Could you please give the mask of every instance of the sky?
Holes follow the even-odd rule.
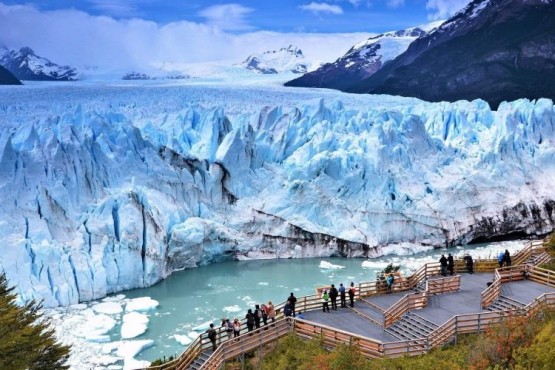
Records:
[[[218,0],[36,0],[24,1],[0,0],[0,44],[10,48],[29,46],[42,55],[58,63],[77,65],[87,64],[94,65],[131,66],[167,62],[201,63],[206,62],[239,61],[251,54],[288,46],[292,44],[301,48],[307,57],[319,62],[329,62],[340,56],[354,44],[376,33],[407,28],[447,18],[465,6],[470,0],[282,0],[236,0],[231,2]]]

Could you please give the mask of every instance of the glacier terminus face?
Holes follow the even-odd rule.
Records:
[[[551,99],[509,101],[493,112],[485,102],[428,103],[416,99],[275,87],[202,85],[192,82],[188,85],[88,84],[70,85],[32,84],[21,88],[1,87],[0,111],[0,266],[23,299],[43,299],[46,307],[73,304],[100,298],[112,292],[152,285],[177,270],[230,259],[293,258],[324,256],[374,257],[389,253],[393,246],[442,246],[514,236],[541,235],[553,230],[555,199],[555,116]]]

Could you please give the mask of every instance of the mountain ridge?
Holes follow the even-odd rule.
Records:
[[[552,57],[555,52],[555,7],[551,0],[532,0],[524,2],[513,0],[475,0],[436,30],[412,43],[406,51],[372,76],[343,90],[350,92],[399,95],[415,97],[430,101],[485,99],[494,109],[503,101],[511,101],[520,98],[538,99],[542,97],[555,98],[555,64]]]
[[[30,47],[23,47],[18,50],[9,50],[4,47],[4,52],[0,59],[0,64],[8,70],[20,80],[37,81],[73,81],[77,80],[77,70],[69,66],[61,66],[52,62],[48,59],[37,55]]]

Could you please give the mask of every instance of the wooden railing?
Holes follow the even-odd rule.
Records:
[[[460,290],[461,275],[457,275],[453,276],[445,277],[430,279],[426,281],[426,294],[434,294],[454,292]]]
[[[528,279],[548,286],[555,287],[555,272],[542,268],[534,266],[527,271],[528,275],[527,277]]]
[[[212,345],[204,332],[183,352],[179,358],[163,365],[153,367],[149,369],[163,370],[170,369],[185,369],[198,357],[200,353]],[[440,275],[441,270],[438,262],[424,264],[409,277],[396,279],[394,291],[406,291],[414,288],[422,281],[430,277]],[[390,325],[400,317],[399,313],[405,310],[421,308],[427,304],[425,294],[419,293],[412,299],[407,298],[407,303],[399,302],[400,307],[389,313],[390,318],[386,320]],[[543,241],[529,241],[524,248],[513,256],[513,264],[517,265],[528,260],[531,256],[541,254],[544,250]],[[403,354],[408,354],[422,352],[422,341],[400,341],[395,344],[387,343],[387,347],[380,347],[382,352],[394,353],[404,347]],[[385,283],[381,281],[359,283],[355,299],[385,293],[387,289]],[[297,297],[296,311],[309,311],[321,308],[320,297],[316,294],[303,297]],[[555,286],[555,274],[548,270],[537,268],[528,271],[530,279],[546,285]],[[494,272],[498,267],[497,258],[492,259],[474,259],[474,272]],[[375,344],[381,342],[375,342],[368,338],[354,336],[348,333],[344,333],[367,345],[368,358],[376,353]],[[457,259],[455,263],[455,273],[468,272],[464,261]],[[487,302],[500,293],[500,287],[496,292],[497,287],[492,288],[493,284],[487,290],[491,288],[492,292],[486,294]],[[278,320],[283,317],[283,308],[286,302],[275,305]],[[225,345],[227,338],[225,332],[218,330],[218,342]],[[449,335],[451,329],[447,326],[445,332],[439,333],[435,336],[439,340]],[[462,315],[449,320],[445,325],[454,320],[456,329],[457,323],[462,323],[463,318],[469,315]],[[486,316],[478,316],[478,327],[483,324]],[[242,320],[242,333],[246,332],[246,321]],[[410,342],[416,343],[414,349],[407,349]],[[509,279],[517,279],[517,275],[509,275]],[[331,328],[327,328],[332,331],[341,332]],[[428,348],[433,343],[427,343]],[[222,348],[221,352],[230,345]],[[503,272],[500,276],[506,276]],[[486,315],[490,313],[485,313],[480,315]],[[555,302],[555,295],[552,300]]]
[[[481,293],[480,303],[481,309],[485,309],[489,306],[494,302],[499,299],[501,292],[501,279],[499,273],[495,270],[494,278],[493,282]]]
[[[407,294],[388,309],[384,313],[384,327],[386,328],[390,326],[398,320],[410,310],[416,309],[420,309],[425,307],[427,303],[427,295],[425,292],[408,294]]]
[[[223,365],[224,362],[233,359],[242,354],[250,352],[253,350],[271,342],[274,342],[291,332],[294,320],[290,318],[283,318],[270,325],[253,331],[236,339],[228,340],[221,344],[211,356],[206,361],[201,368],[204,369],[216,369]],[[186,369],[186,367],[177,367],[177,370]]]
[[[352,345],[358,345],[362,354],[369,358],[380,358],[382,353],[381,343],[380,341],[364,337],[316,323],[298,319],[294,319],[293,331],[298,335],[306,339],[313,338],[320,338],[323,342],[324,346],[331,349],[341,344]]]

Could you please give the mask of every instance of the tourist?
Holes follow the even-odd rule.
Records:
[[[284,313],[285,317],[289,317],[292,316],[293,312],[292,306],[289,300],[288,300],[284,307]]]
[[[353,281],[352,283],[351,281],[349,291],[348,291],[350,302],[350,307],[354,307],[354,299],[356,291]]]
[[[257,303],[255,306],[254,317],[255,325],[256,329],[260,328],[260,323],[262,316],[261,312],[260,307]]]
[[[217,337],[217,333],[215,329],[214,328],[214,324],[212,323],[211,322],[210,327],[206,332],[207,332],[207,335],[212,344],[212,350],[215,351],[217,347],[216,341]]]
[[[276,313],[275,308],[271,301],[269,301],[268,304],[268,315],[271,321],[274,322],[275,322]]]
[[[342,283],[341,282],[339,289],[340,299],[341,303],[341,307],[346,307],[346,290]]]
[[[504,262],[507,267],[511,266],[511,257],[509,252],[508,249],[506,249],[504,255]]]
[[[447,274],[447,260],[443,253],[440,258],[439,261],[441,269],[441,274],[442,276],[446,276]]]
[[[233,329],[234,331],[233,325],[229,319],[225,318],[224,317],[222,326],[225,329],[228,339],[231,340],[233,335]]]
[[[498,261],[500,269],[502,266],[503,268],[503,265],[505,257],[505,253],[502,251],[501,251],[498,256]]]
[[[450,274],[450,276],[452,276],[454,271],[454,261],[453,257],[451,253],[449,253],[447,259],[448,266],[448,270]]]
[[[466,254],[463,259],[465,260],[466,264],[466,266],[470,274],[473,274],[473,260],[471,256],[467,254]]]
[[[238,318],[235,318],[233,322],[233,330],[234,336],[235,338],[239,337],[241,329],[241,324]]]
[[[386,279],[387,289],[387,293],[390,294],[392,293],[393,285],[394,281],[394,277],[393,274],[390,273],[388,277]]]
[[[297,300],[298,299],[294,296],[293,292],[291,292],[289,297],[288,300],[290,303],[292,312],[292,316],[295,316],[295,308]]]
[[[336,303],[338,295],[338,291],[337,288],[335,288],[334,284],[332,284],[330,289],[329,294],[331,302],[331,306],[332,310],[337,310],[337,303]]]
[[[321,297],[321,301],[323,305],[323,312],[330,312],[329,306],[329,302],[330,298],[329,293],[328,294],[327,290],[324,290]]]
[[[264,304],[261,305],[261,310],[262,320],[264,325],[267,325],[268,313],[268,307]]]
[[[250,332],[254,330],[255,321],[253,311],[252,313],[252,309],[248,309],[248,311],[245,317],[246,319],[247,326],[248,332]]]

